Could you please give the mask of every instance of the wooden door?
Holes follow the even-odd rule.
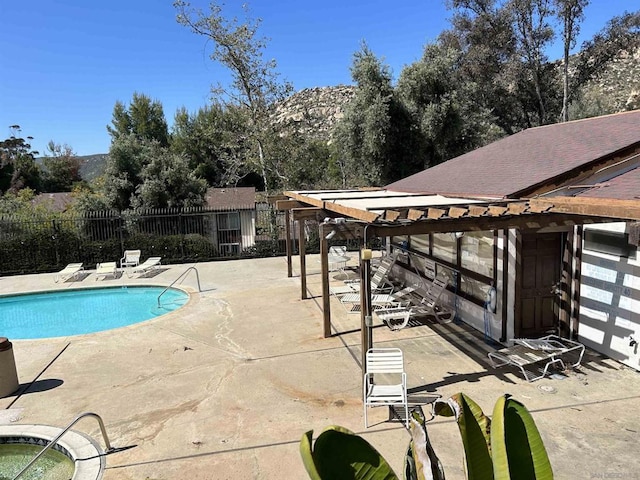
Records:
[[[553,332],[557,325],[557,294],[553,291],[561,277],[562,258],[561,253],[563,233],[546,233],[544,234],[522,234],[522,240],[521,261],[518,276],[519,308],[516,314],[514,329],[516,337],[534,338]]]

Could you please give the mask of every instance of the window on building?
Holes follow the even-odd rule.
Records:
[[[455,235],[448,233],[434,233],[433,236],[432,255],[436,258],[447,262],[454,265],[457,263],[457,247]]]
[[[450,233],[439,233],[411,236],[409,240],[410,250],[410,263],[416,273],[430,280],[441,270],[445,269],[449,275],[451,287],[460,295],[479,305],[483,305],[492,284],[495,284],[494,232],[489,231],[481,232],[466,232],[462,235],[457,235]]]
[[[240,223],[240,217],[239,212],[229,212],[225,213],[217,214],[218,244],[223,255],[237,255],[240,251],[241,236]]]
[[[422,235],[417,235],[411,236],[411,249],[417,252],[419,252],[427,255],[431,254],[429,249],[430,245],[430,234],[424,234]]]
[[[493,277],[494,271],[493,233],[488,230],[483,232],[467,232],[460,238],[461,246],[460,255],[461,253],[460,267],[480,274],[489,277]]]

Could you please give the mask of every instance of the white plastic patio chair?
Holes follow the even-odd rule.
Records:
[[[57,283],[60,281],[66,281],[71,278],[76,279],[78,275],[82,272],[83,268],[83,263],[70,263],[56,275],[53,282]]]
[[[123,257],[120,260],[120,267],[122,268],[138,266],[139,264],[141,254],[141,250],[126,250]]]
[[[406,373],[404,371],[403,352],[398,348],[374,348],[368,350],[366,354],[366,370],[363,387],[364,411],[365,428],[368,428],[368,422],[367,411],[368,407],[385,406],[404,406],[406,427],[409,427]]]

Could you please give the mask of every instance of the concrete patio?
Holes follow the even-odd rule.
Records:
[[[108,456],[105,480],[224,479],[308,479],[297,450],[302,433],[313,428],[315,437],[325,426],[338,424],[362,435],[384,455],[398,474],[402,475],[402,462],[409,436],[400,422],[389,422],[385,408],[370,411],[371,428],[364,430],[361,390],[360,316],[347,314],[336,299],[331,299],[335,336],[325,339],[322,335],[319,262],[311,255],[307,262],[310,299],[300,300],[300,278],[288,278],[285,258],[272,258],[196,264],[203,292],[197,293],[195,277],[190,273],[180,285],[193,293],[190,303],[176,312],[140,324],[95,334],[43,340],[12,340],[20,383],[28,389],[19,396],[0,398],[0,421],[64,426],[82,412],[96,412],[103,417],[112,445],[137,447]],[[639,478],[640,449],[638,445],[640,394],[640,375],[616,362],[588,351],[579,369],[528,384],[514,368],[491,369],[486,353],[495,347],[484,343],[481,335],[455,323],[441,325],[428,322],[395,332],[381,326],[374,329],[374,345],[400,347],[404,352],[409,386],[414,393],[446,397],[463,390],[490,414],[496,399],[506,392],[523,402],[532,413],[544,439],[556,478]],[[168,285],[192,265],[170,265],[148,278],[120,277],[95,281],[92,274],[78,281],[54,284],[54,273],[0,278],[0,294],[66,288],[143,284]],[[464,479],[462,444],[454,421],[438,417],[428,424],[430,437],[450,479]],[[76,428],[101,441],[96,423],[85,419]]]

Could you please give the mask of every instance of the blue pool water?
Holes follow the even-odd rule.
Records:
[[[177,309],[184,305],[188,299],[188,294],[178,289],[169,289],[162,295],[160,308],[157,299],[165,287],[111,287],[70,290],[0,297],[0,336],[15,339],[33,339],[76,335],[97,332],[125,326],[151,319]]]

